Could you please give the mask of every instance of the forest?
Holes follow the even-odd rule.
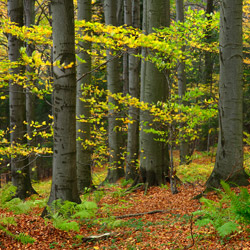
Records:
[[[250,0],[4,0],[0,0],[0,200],[0,249],[193,249],[249,249],[250,209],[249,177],[250,173],[250,68]]]

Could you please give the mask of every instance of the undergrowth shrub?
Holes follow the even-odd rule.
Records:
[[[96,218],[96,214],[98,209],[96,202],[90,201],[84,201],[80,204],[74,203],[75,202],[56,200],[51,205],[48,209],[49,214],[55,228],[66,231],[74,231],[78,232],[82,223],[90,225],[97,225],[101,226],[101,230],[107,228],[111,229],[113,228],[122,226],[122,221],[115,218],[115,216],[108,216],[105,218]]]
[[[59,199],[57,200],[56,200],[48,207],[48,211],[52,220],[53,224],[54,227],[64,231],[79,231],[80,229],[79,223],[84,220],[86,220],[85,221],[94,217],[96,213],[98,208],[96,203],[91,201],[84,201],[80,204],[74,203],[76,202],[67,201],[63,201]],[[73,219],[77,219],[77,221],[75,220]]]
[[[30,243],[31,244],[35,242],[35,239],[28,235],[23,233],[15,234],[14,234],[5,227],[6,226],[1,225],[2,222],[0,222],[0,230],[4,232],[7,235],[15,239],[16,240],[20,241],[21,243],[26,244]]]
[[[0,189],[0,206],[4,205],[4,204],[12,199],[15,194],[17,188],[16,187],[9,183],[5,185]]]
[[[237,194],[231,190],[230,185],[221,180],[221,184],[225,192],[218,190],[222,198],[218,202],[216,201],[210,200],[203,197],[200,200],[202,204],[202,209],[195,212],[194,211],[194,215],[197,216],[196,225],[200,227],[207,227],[212,225],[221,237],[227,236],[234,232],[237,232],[247,224],[250,224],[250,194],[246,188],[241,188],[239,194]]]
[[[0,230],[1,230],[7,234],[9,236],[15,239],[16,240],[17,240],[24,244],[29,244],[29,243],[31,244],[35,242],[35,239],[28,235],[23,233],[15,234],[14,234],[7,229],[3,226],[0,223]]]

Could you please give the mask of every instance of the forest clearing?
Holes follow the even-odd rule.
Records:
[[[66,231],[53,227],[53,219],[47,220],[40,217],[43,208],[36,205],[31,205],[36,199],[42,200],[45,205],[50,191],[51,180],[44,181],[33,185],[40,195],[28,198],[28,201],[34,200],[25,209],[25,204],[21,205],[11,206],[11,210],[0,208],[1,212],[0,223],[5,218],[7,229],[15,235],[22,233],[33,238],[35,242],[25,244],[1,231],[0,236],[0,249],[67,249],[125,249],[129,250],[144,249],[213,249],[250,249],[249,236],[249,226],[245,226],[237,232],[233,232],[222,238],[210,224],[200,228],[196,225],[197,217],[192,213],[201,209],[202,204],[197,199],[192,199],[204,190],[204,182],[212,171],[214,158],[206,153],[196,153],[191,166],[183,166],[177,169],[178,173],[183,182],[178,184],[178,194],[172,194],[169,185],[149,188],[146,193],[142,186],[132,191],[128,191],[130,184],[123,180],[116,184],[108,184],[91,193],[81,196],[82,200],[93,201],[97,203],[98,207],[95,216],[78,221],[80,226],[79,231],[70,230]],[[208,199],[218,201],[221,197],[218,192],[212,191],[204,196]],[[98,171],[95,177],[96,181],[102,180],[104,176],[103,172]],[[218,216],[224,216],[228,220],[226,215],[219,214],[220,209],[218,205]],[[101,237],[91,239],[90,235]],[[240,188],[233,188],[238,192]],[[248,164],[247,171],[250,169]]]

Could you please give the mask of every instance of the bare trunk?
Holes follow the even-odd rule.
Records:
[[[181,100],[185,95],[186,93],[186,81],[185,66],[185,62],[183,61],[179,61],[177,66],[178,84],[178,94]],[[180,149],[180,164],[184,164],[188,162],[189,161],[188,156],[189,158],[189,145],[187,141],[185,141],[184,136],[185,135],[181,134]],[[176,0],[176,21],[182,22],[183,24],[184,20],[184,4],[183,0]],[[185,49],[183,46],[182,50],[184,51]],[[183,125],[184,124],[181,124],[181,128]]]
[[[53,38],[53,62],[59,61],[61,65],[68,65],[73,63],[72,67],[66,68],[60,68],[54,65],[54,92],[53,104],[54,110],[54,142],[53,163],[52,184],[50,196],[49,200],[49,204],[55,200],[60,199],[63,201],[67,200],[75,202],[80,202],[77,186],[76,165],[76,72],[75,65],[74,16],[74,11],[73,0],[52,0],[51,3],[52,18]]]
[[[204,75],[204,83],[209,86],[210,86],[210,90],[212,87],[212,82],[213,68],[213,64],[212,53],[208,51],[209,52],[205,52],[205,58]],[[213,13],[214,9],[213,0],[207,0],[206,13],[207,14],[209,14]],[[207,32],[206,37],[208,43],[211,42],[211,33],[209,25],[207,28]],[[210,19],[209,16],[208,19]]]
[[[10,130],[12,131],[10,135],[11,146],[14,147],[18,144],[22,145],[27,143],[24,137],[26,130],[24,123],[26,117],[25,98],[25,91],[22,86],[18,84],[14,81],[10,81],[9,90],[9,98],[10,120]],[[37,192],[32,188],[30,177],[28,161],[26,156],[18,155],[12,155],[11,160],[11,167],[12,181],[13,185],[17,187],[16,195],[14,196],[23,199]],[[8,14],[11,21],[16,23],[20,26],[23,26],[23,2],[19,0],[8,0]],[[9,60],[12,62],[17,62],[21,56],[19,51],[23,43],[16,37],[9,34],[8,36],[9,56]],[[24,67],[19,66],[19,67],[11,69],[11,74],[16,75],[24,74]]]
[[[122,165],[121,157],[123,141],[122,134],[117,128],[121,127],[121,121],[117,120],[117,115],[113,107],[114,106],[118,105],[116,101],[112,98],[109,98],[110,107],[109,111],[108,126],[108,136],[109,134],[108,142],[110,151],[109,154],[109,161],[110,165],[108,170],[108,174],[106,180],[109,182],[116,182],[120,178],[124,176],[124,169]],[[107,65],[107,80],[108,90],[112,93],[122,93],[122,83],[120,79],[119,64],[120,66],[119,58],[112,60],[113,55],[111,50],[107,50],[107,60],[110,60]],[[110,0],[104,0],[104,6],[105,22],[108,26],[110,24],[116,26],[117,24],[117,20],[116,16],[117,10],[117,2]]]
[[[168,173],[169,168],[168,151],[166,143],[158,141],[157,142],[158,136],[152,133],[145,132],[145,129],[151,129],[149,128],[159,129],[159,124],[153,123],[153,117],[146,111],[141,111],[140,118],[141,127],[140,136],[140,170],[143,181],[150,186],[155,185],[160,185],[165,182],[166,177]],[[166,78],[163,73],[159,71],[153,63],[147,61],[143,61],[142,66],[141,100],[146,103],[155,104],[159,101],[166,101],[168,94],[168,88]],[[143,23],[143,29],[148,33],[153,33],[153,28],[157,28],[169,25],[169,16],[166,11],[169,11],[169,1],[162,0],[155,2],[157,1],[144,0]],[[145,50],[143,54],[147,55],[151,51]]]
[[[31,93],[29,88],[27,88],[26,91],[26,112],[27,130],[27,134],[28,134],[31,139],[32,137],[32,129],[30,125],[32,121],[35,121],[35,95]],[[35,24],[35,0],[24,0],[25,26],[30,27]],[[31,178],[37,180],[36,157],[33,153],[29,157],[29,165]],[[28,72],[27,77],[29,80],[31,84],[30,83],[31,87],[33,84],[32,75],[36,72],[34,71],[36,70],[28,65],[26,67],[27,74]],[[26,46],[26,51],[28,56],[31,57],[34,50],[34,46],[31,44],[27,43]],[[32,140],[28,140],[28,145],[34,147],[36,144],[36,140],[34,137]]]
[[[222,179],[234,185],[248,185],[248,177],[244,170],[243,165],[243,94],[242,81],[243,75],[242,52],[242,0],[221,0],[221,6],[220,29],[220,73],[219,92],[220,96],[219,101],[219,135],[216,160],[214,169],[206,184],[208,188],[218,187]]]
[[[76,124],[77,132],[77,171],[78,187],[79,191],[83,191],[85,187],[90,187],[91,183],[91,151],[89,147],[90,146],[86,146],[85,141],[90,139],[90,123],[87,121],[90,116],[90,107],[87,101],[81,100],[79,98],[87,98],[83,94],[83,88],[91,83],[91,74],[86,74],[91,71],[91,55],[87,52],[91,50],[91,42],[80,42],[81,51],[78,55],[81,59],[85,61],[84,63],[78,62],[79,64],[77,68],[77,78],[79,78],[85,74],[87,75],[80,81],[77,82],[77,93],[76,108],[76,112],[78,119],[82,116],[86,122],[82,122],[80,119]],[[78,20],[82,20],[91,21],[91,0],[78,0]]]
[[[138,171],[137,167],[138,163],[139,141],[139,109],[131,106],[129,108],[128,115],[133,123],[128,123],[128,135],[127,148],[126,169],[126,179],[135,179]],[[139,48],[130,51],[128,59],[129,71],[128,70],[129,76],[129,95],[139,99],[140,95],[140,80],[139,76],[140,70],[140,58],[133,56],[139,54]],[[140,28],[140,0],[133,0],[131,8],[132,15],[132,19],[131,21],[134,28]]]

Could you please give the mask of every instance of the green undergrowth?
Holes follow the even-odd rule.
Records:
[[[230,185],[221,180],[221,183],[224,191],[218,190],[217,191],[220,198],[218,201],[211,200],[203,197],[199,200],[202,204],[202,209],[194,212],[194,216],[196,216],[196,225],[200,227],[205,227],[209,228],[212,226],[217,232],[220,237],[223,238],[230,235],[235,232],[239,232],[245,229],[246,225],[250,225],[250,195],[247,188],[240,188],[240,193],[238,194],[231,190]]]
[[[58,229],[69,232],[73,231],[79,233],[81,226],[86,225],[90,228],[95,227],[99,228],[100,233],[106,232],[118,228],[131,228],[132,231],[137,230],[146,232],[147,228],[154,226],[176,223],[179,219],[177,215],[160,222],[150,222],[144,221],[140,218],[134,218],[126,220],[116,218],[113,214],[118,211],[130,208],[132,205],[130,201],[126,199],[126,196],[133,192],[138,186],[130,189],[131,181],[122,180],[117,184],[107,184],[102,188],[93,191],[88,189],[81,196],[82,204],[77,204],[73,202],[57,200],[52,203],[48,208],[49,217],[45,219],[45,223],[52,222],[53,226]],[[224,191],[217,190],[220,199],[217,201],[201,198],[202,208],[194,213],[194,219],[197,226],[202,227],[214,228],[220,237],[224,239],[234,232],[240,232],[245,229],[245,226],[250,224],[250,196],[247,190],[243,188],[238,195],[231,190],[228,184],[222,182]],[[51,184],[51,179],[33,184],[35,189],[40,195],[34,195],[25,201],[16,198],[12,199],[16,189],[12,185],[8,184],[0,189],[0,207],[16,214],[27,214],[35,208],[44,208],[47,204],[47,198],[49,195]],[[203,164],[199,160],[199,164],[193,163],[177,167],[177,176],[184,182],[189,182],[206,181],[213,168],[213,163],[209,164]],[[16,226],[17,220],[14,216],[0,216],[0,230],[11,237],[25,244],[34,242],[34,239],[25,233],[15,234],[8,230],[9,225]],[[99,203],[107,195],[118,200],[116,204]],[[96,185],[102,180],[106,173],[105,170],[94,176]],[[190,224],[190,216],[184,217],[182,219],[186,224]],[[163,189],[169,190],[169,185],[161,185]],[[79,235],[76,239],[82,237]]]
[[[190,163],[192,164],[186,165],[182,165],[177,167],[177,175],[181,180],[181,181],[185,183],[186,182],[194,183],[199,181],[204,182],[207,180],[211,173],[213,169],[214,165],[212,162],[211,164],[204,166],[205,165]]]

